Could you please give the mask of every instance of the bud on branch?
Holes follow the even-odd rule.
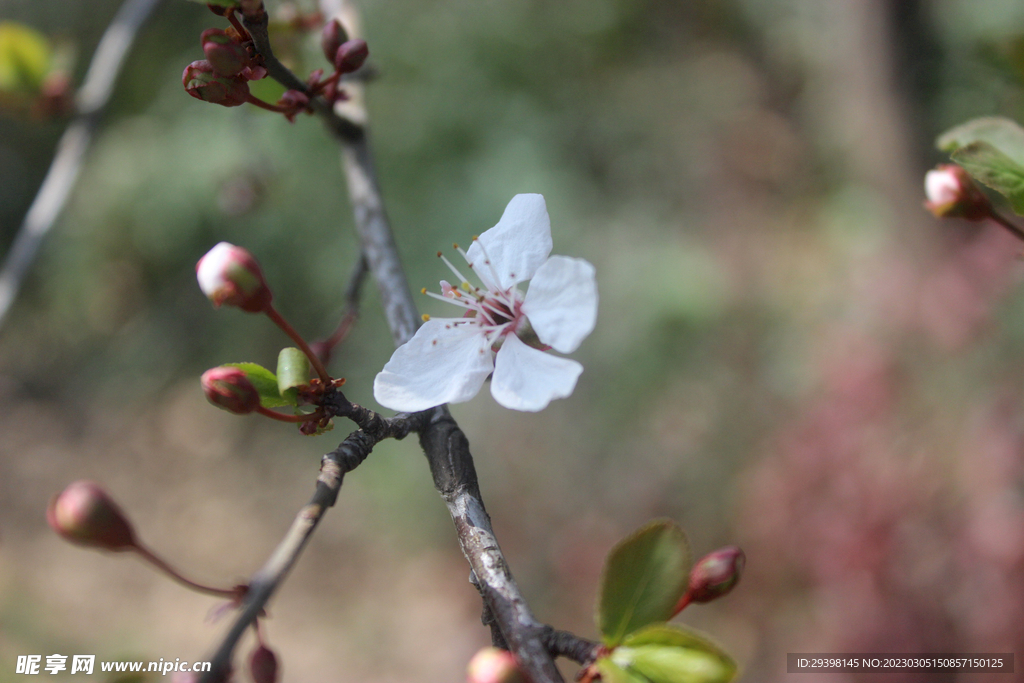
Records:
[[[725,546],[703,557],[695,564],[690,573],[689,585],[687,591],[680,600],[675,609],[676,615],[690,603],[708,603],[729,593],[739,581],[745,566],[745,553],[737,546]]]

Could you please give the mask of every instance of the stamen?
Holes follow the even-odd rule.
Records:
[[[462,275],[448,259],[440,252],[438,252],[438,255],[452,272],[453,272],[460,281],[464,287],[468,287],[468,282],[466,277]]]
[[[421,317],[422,321],[425,322],[429,321],[431,317],[429,314],[423,314]]]
[[[441,295],[434,292],[427,291],[426,295],[432,298],[434,298],[449,304],[455,305],[467,309],[475,309],[476,307],[466,302],[460,298],[458,299]]]
[[[494,286],[500,288],[501,284],[501,279],[498,275],[496,270],[492,263],[490,258],[485,249],[484,244],[480,241],[478,237],[473,237],[474,241],[479,247],[485,259],[484,263],[488,268],[493,278]]]

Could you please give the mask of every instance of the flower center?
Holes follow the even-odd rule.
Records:
[[[465,309],[462,319],[452,324],[478,326],[491,344],[493,349],[497,349],[509,333],[516,333],[530,324],[522,312],[523,294],[516,285],[504,290],[488,287],[483,278],[479,278],[483,287],[474,285],[439,251],[437,255],[458,279],[458,284],[454,286],[447,281],[441,280],[441,295],[422,288],[421,293]],[[483,266],[488,269],[491,280],[496,283],[500,280],[481,242],[477,242],[481,249],[484,261]],[[477,264],[470,260],[467,254],[458,244],[452,245],[466,261],[471,271],[477,273]]]

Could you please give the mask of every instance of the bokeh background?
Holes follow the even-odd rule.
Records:
[[[748,552],[748,573],[729,599],[688,609],[680,619],[713,635],[743,663],[743,682],[784,681],[786,652],[1024,652],[1024,305],[1019,244],[995,226],[936,220],[922,210],[922,174],[942,157],[931,148],[935,134],[974,115],[1020,116],[1024,6],[1012,0],[365,0],[364,23],[378,77],[367,95],[381,182],[413,288],[446,276],[433,253],[493,225],[514,193],[546,195],[557,253],[584,257],[596,264],[602,301],[597,329],[575,355],[587,368],[574,395],[535,415],[503,411],[486,393],[452,409],[473,445],[486,502],[512,568],[539,619],[594,638],[592,610],[603,557],[616,540],[654,516],[671,516],[687,529],[696,555],[736,542]],[[96,654],[99,659],[204,659],[227,624],[206,618],[216,601],[181,590],[135,560],[71,547],[47,529],[43,514],[50,497],[75,478],[98,480],[129,510],[143,539],[196,579],[230,586],[259,567],[312,490],[320,458],[348,429],[309,439],[286,426],[231,416],[206,404],[197,377],[208,366],[244,359],[271,365],[285,338],[263,318],[211,307],[194,284],[194,263],[214,242],[230,240],[258,254],[284,314],[312,339],[329,334],[343,310],[342,292],[357,251],[337,151],[315,119],[288,122],[250,107],[223,109],[187,97],[179,83],[183,66],[200,57],[199,32],[224,23],[198,4],[168,0],[141,35],[65,215],[50,236],[0,337],[0,681],[13,681],[17,654]],[[272,608],[265,631],[289,681],[459,681],[471,654],[489,641],[451,524],[414,441],[385,443],[353,474]],[[7,248],[42,178],[65,122],[9,113],[0,118],[0,247]],[[21,21],[77,52],[76,80],[116,7],[114,1],[2,0],[0,19]],[[359,323],[332,363],[353,400],[372,407],[371,379],[390,356],[390,340],[371,285]],[[871,675],[867,681],[984,681],[991,676]],[[422,311],[443,314],[442,304],[423,298]],[[317,55],[294,36],[291,52]]]

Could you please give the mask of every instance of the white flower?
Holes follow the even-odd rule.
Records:
[[[463,318],[427,318],[412,339],[398,349],[374,381],[374,395],[379,404],[400,411],[418,411],[446,403],[464,402],[474,397],[492,372],[491,392],[498,404],[522,411],[540,411],[553,399],[570,396],[583,369],[578,362],[549,354],[542,350],[552,348],[564,354],[574,351],[595,326],[598,300],[594,266],[582,259],[549,255],[552,247],[550,222],[542,195],[523,194],[513,197],[497,225],[477,237],[467,252],[457,248],[483,286],[472,286],[446,258],[441,257],[459,279],[457,286],[441,281],[442,294],[430,295],[465,309]],[[533,278],[525,295],[517,285]]]

